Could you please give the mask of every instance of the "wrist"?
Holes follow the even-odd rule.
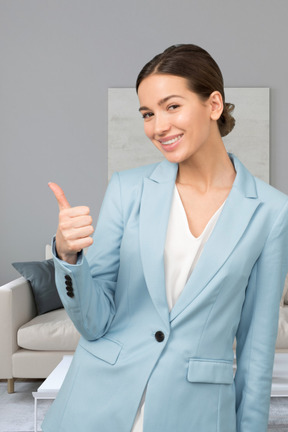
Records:
[[[77,263],[78,255],[77,253],[70,254],[60,253],[57,251],[57,247],[55,247],[56,257],[62,261],[63,261],[69,264],[75,265]]]

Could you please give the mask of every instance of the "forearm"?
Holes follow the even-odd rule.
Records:
[[[108,329],[115,313],[114,298],[115,282],[107,281],[100,278],[92,278],[89,266],[83,254],[79,255],[76,264],[72,265],[62,261],[55,256],[55,244],[53,250],[54,257],[56,285],[64,307],[79,332],[88,340],[93,340],[102,336]]]

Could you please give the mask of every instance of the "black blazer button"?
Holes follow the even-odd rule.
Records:
[[[73,291],[71,292],[70,290],[68,293],[67,291],[67,296],[70,296],[68,297],[73,298],[74,296],[74,292]]]
[[[66,287],[72,287],[72,280],[68,281],[68,280],[65,281]]]
[[[161,331],[157,331],[155,334],[155,338],[157,342],[163,342],[165,338],[165,337],[164,333]]]

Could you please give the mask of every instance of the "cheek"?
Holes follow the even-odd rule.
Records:
[[[207,132],[207,127],[208,129],[209,123],[205,118],[205,117],[200,115],[196,115],[190,120],[191,121],[186,123],[186,129],[188,132],[194,136],[198,136],[198,137],[202,136],[206,136]]]
[[[148,123],[144,123],[144,131],[146,135],[150,140],[151,138],[152,140],[153,134],[152,128],[153,129],[151,124],[147,122]]]
[[[174,122],[174,124],[176,128],[183,130],[184,130],[189,133],[190,132],[195,129],[195,125],[199,124],[199,119],[194,117],[196,116],[192,114],[194,113],[183,113],[177,115],[177,119],[175,115]]]

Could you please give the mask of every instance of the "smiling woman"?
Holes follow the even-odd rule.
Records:
[[[233,183],[235,176],[234,168],[225,149],[217,122],[223,113],[223,100],[220,91],[213,91],[207,100],[203,100],[199,95],[189,89],[189,83],[186,78],[160,73],[153,73],[142,80],[138,87],[138,94],[141,107],[139,111],[143,114],[144,122],[144,129],[147,136],[170,162],[178,163],[178,172],[176,183],[186,214],[191,232],[198,238],[213,215],[227,198]]]
[[[193,153],[197,152],[202,145],[215,144],[215,140],[222,142],[217,125],[217,121],[223,110],[223,103],[219,92],[213,92],[207,101],[203,101],[197,94],[188,89],[187,80],[183,78],[169,75],[153,74],[142,81],[138,89],[138,94],[141,106],[139,110],[142,112],[144,120],[144,129],[146,134],[159,149],[164,152],[173,152],[173,155],[168,155],[170,161],[181,162],[181,156],[177,156],[176,150],[180,150],[179,145],[181,140],[181,149],[184,153],[186,143],[186,152]],[[149,100],[149,108],[145,107]]]
[[[92,240],[92,221],[87,207],[71,208],[61,188],[55,184],[49,184],[59,204],[59,224],[53,247],[57,287],[63,304],[81,335],[80,341],[64,383],[42,426],[44,432],[112,432],[208,432],[266,432],[279,306],[288,264],[288,197],[253,176],[234,155],[226,152],[222,139],[233,127],[235,122],[231,114],[232,105],[225,103],[222,75],[218,66],[206,51],[194,45],[180,45],[171,47],[151,60],[140,73],[137,80],[137,91],[146,135],[165,157],[163,162],[115,173],[111,178]],[[236,337],[237,373],[233,376],[233,343]],[[67,278],[74,296],[67,294]],[[91,245],[85,257],[81,248]]]
[[[143,67],[137,78],[136,85],[137,93],[139,86],[143,79],[153,74],[162,74],[181,77],[186,79],[186,83],[188,88],[199,96],[205,102],[215,90],[220,92],[223,103],[223,109],[221,115],[218,120],[219,129],[222,137],[231,132],[235,124],[235,120],[231,114],[234,108],[233,104],[225,102],[224,85],[223,77],[220,69],[215,61],[206,51],[199,47],[191,44],[170,46],[162,53],[157,55]]]

